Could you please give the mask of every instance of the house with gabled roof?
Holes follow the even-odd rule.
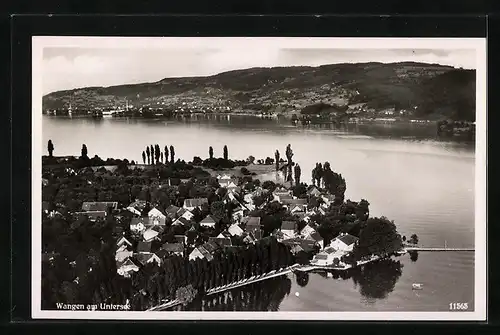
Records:
[[[262,230],[260,222],[261,222],[261,218],[259,217],[248,217],[244,218],[243,223],[245,226],[245,231],[248,233],[252,233],[253,237],[262,236]]]
[[[186,235],[174,235],[174,239],[176,240],[176,243],[187,244],[187,239],[188,239]]]
[[[293,248],[298,245],[301,248],[296,248],[297,252],[301,250],[308,252],[314,249],[315,245],[316,245],[313,241],[301,239],[302,238],[291,238],[293,239],[289,239],[282,241],[282,243],[289,246]]]
[[[148,216],[150,224],[155,225],[159,225],[164,226],[165,224],[166,219],[166,215],[162,213],[159,209],[155,207],[148,212]]]
[[[117,241],[117,247],[119,247],[123,245],[127,245],[125,246],[130,247],[132,246],[132,243],[129,241],[123,236]]]
[[[142,215],[143,210],[146,208],[147,204],[147,202],[142,200],[137,200],[128,205],[126,209],[132,213],[139,216]]]
[[[284,234],[283,239],[286,239],[295,237],[296,233],[295,234],[296,230],[297,223],[294,221],[283,221],[281,225],[280,231]]]
[[[231,234],[226,230],[227,231],[223,231],[217,235],[217,238],[226,238],[230,239],[231,238]]]
[[[212,244],[213,246],[214,244],[219,248],[223,248],[227,246],[231,246],[232,244],[231,239],[226,237],[218,238],[220,237],[210,237],[208,243]]]
[[[207,215],[200,223],[199,222],[200,226],[208,227],[212,228],[215,227],[216,223],[216,221],[213,217],[212,215]]]
[[[245,224],[246,230],[248,231],[249,229],[258,228],[260,229],[261,227],[261,223],[260,225],[261,219],[261,218],[257,216],[249,216],[245,218],[244,218],[242,223]]]
[[[94,222],[98,220],[104,220],[107,214],[105,211],[85,211],[83,212],[77,212],[73,213],[78,217],[82,217],[83,216],[87,218],[90,221]]]
[[[116,269],[117,267],[117,273],[122,276],[128,278],[132,272],[136,272],[140,269],[139,268],[131,259],[132,258],[128,258],[121,262],[117,262]]]
[[[179,219],[180,217],[184,218],[189,221],[193,219],[194,215],[192,212],[184,208],[180,208],[177,213],[176,215]]]
[[[159,232],[153,229],[146,229],[143,234],[143,238],[145,242],[150,242],[154,240],[159,234]]]
[[[162,262],[167,258],[168,258],[169,254],[168,252],[161,248],[160,248],[154,253]]]
[[[240,222],[242,219],[244,215],[245,209],[240,205],[233,209],[232,214],[232,218],[234,222]]]
[[[238,224],[232,224],[228,229],[229,234],[232,236],[242,236],[244,232]]]
[[[133,252],[126,249],[125,245],[121,245],[123,246],[119,248],[115,254],[115,260],[118,262],[124,262],[127,258],[132,257],[133,253]]]
[[[237,185],[238,181],[237,179],[231,178],[227,178],[225,179],[218,179],[218,184],[219,182],[220,187],[226,188],[229,186],[227,185],[233,184]]]
[[[311,185],[307,191],[307,195],[311,197],[317,197],[321,196],[322,193],[321,192],[317,187],[313,185],[312,187]]]
[[[195,198],[193,199],[185,199],[184,202],[183,208],[188,210],[191,211],[195,209],[196,208],[201,208],[204,204],[208,204],[208,199],[206,198]]]
[[[347,233],[342,233],[334,239],[331,243],[330,246],[336,250],[347,252],[352,252],[355,244],[356,244],[359,239],[356,237]]]
[[[255,206],[253,202],[253,197],[252,193],[248,193],[244,195],[243,199],[245,203],[245,206],[250,210],[256,209],[255,208]]]
[[[321,236],[317,231],[315,231],[305,236],[305,240],[307,240],[314,241],[322,250],[324,247],[324,240]]]
[[[321,206],[319,207],[315,209],[314,208],[313,215],[326,215],[326,213],[325,209]]]
[[[188,220],[183,217],[180,217],[172,223],[172,225],[176,225],[187,226],[191,225],[191,221]]]
[[[141,218],[132,218],[130,222],[130,230],[133,232],[137,233],[141,233],[145,231],[146,227],[147,225],[148,227],[148,219],[140,217]]]
[[[243,242],[247,244],[253,244],[257,240],[253,234],[254,233],[245,233],[244,235]]]
[[[159,225],[153,225],[151,226],[150,224],[149,229],[150,229],[155,231],[159,233],[160,234],[162,234],[164,232],[165,228],[165,226]]]
[[[273,194],[273,201],[277,201],[283,204],[284,202],[285,201],[293,199],[291,192],[287,191],[274,191]]]
[[[241,188],[238,186],[237,182],[233,181],[231,181],[224,187],[227,189],[228,193],[236,192],[240,192]]]
[[[165,211],[166,212],[166,216],[173,220],[175,219],[177,214],[181,208],[178,207],[174,205],[171,205],[167,207]]]
[[[239,200],[238,200],[233,192],[228,192],[224,197],[224,203],[232,203],[236,205],[238,205],[240,204]]]
[[[288,199],[284,199],[280,202],[284,205],[288,206],[289,210],[290,209],[294,206],[301,206],[302,209],[305,210],[307,209],[307,199],[297,198],[286,198]]]
[[[183,256],[184,252],[184,244],[182,243],[166,243],[162,245],[162,249],[166,251],[169,254],[181,256]]]
[[[137,252],[140,253],[151,253],[151,251],[152,243],[150,242],[139,241],[137,245]]]
[[[313,227],[308,224],[300,231],[300,236],[301,234],[304,238],[305,237],[311,234],[316,231]]]
[[[202,259],[206,259],[209,261],[213,260],[213,257],[211,253],[207,250],[206,250],[204,246],[199,246],[195,248],[194,248],[192,252],[190,253],[189,258],[190,261],[195,260],[198,258]]]
[[[322,205],[323,208],[327,208],[334,202],[335,198],[335,196],[331,194],[323,194],[321,197],[324,202]]]
[[[230,180],[231,178],[231,176],[227,174],[219,174],[217,177],[218,180]]]
[[[82,205],[82,211],[103,211],[107,212],[108,209],[115,210],[116,210],[118,206],[118,202],[83,202]]]
[[[299,205],[292,205],[289,207],[289,211],[290,213],[295,215],[295,214],[299,215],[300,214],[304,214],[304,217],[306,213],[303,206]]]
[[[139,254],[135,254],[134,257],[137,261],[143,265],[145,265],[151,263],[156,263],[157,266],[161,265],[162,261],[159,256],[153,253],[146,254],[142,253],[137,253]]]

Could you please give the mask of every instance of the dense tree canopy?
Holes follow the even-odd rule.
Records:
[[[359,235],[359,240],[357,245],[355,246],[354,253],[359,257],[371,255],[376,255],[383,256],[391,254],[402,249],[402,238],[397,232],[394,222],[390,221],[384,217],[379,218],[371,218],[367,220]]]

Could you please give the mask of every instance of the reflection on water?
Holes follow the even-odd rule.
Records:
[[[346,280],[351,279],[356,287],[359,287],[359,292],[365,299],[366,303],[372,303],[378,299],[386,299],[389,294],[393,291],[397,282],[401,276],[403,266],[398,260],[388,259],[384,259],[358,267],[344,271],[322,271],[318,273],[322,277],[335,280]],[[298,272],[295,274],[297,284],[303,288],[309,283],[309,274]]]
[[[296,281],[299,286],[303,287],[307,286],[307,285],[309,281],[309,273],[305,272],[301,272],[299,271],[295,273],[295,275]]]
[[[188,305],[176,307],[176,310],[183,311],[278,311],[280,305],[286,296],[290,295],[291,281],[287,276],[281,276],[244,286],[236,289],[205,297],[199,297]]]
[[[198,298],[187,306],[178,306],[175,310],[192,311],[278,311],[282,302],[290,293],[292,281],[287,275],[252,284],[211,296]],[[359,288],[359,292],[368,304],[373,303],[377,300],[384,299],[393,291],[396,284],[402,273],[403,266],[399,261],[391,259],[386,259],[345,271],[334,271],[328,272],[322,271],[316,274],[331,280],[352,280],[355,286]],[[305,272],[296,272],[294,276],[297,284],[301,287],[306,287],[312,274]]]
[[[418,251],[411,251],[409,252],[410,258],[410,259],[412,262],[416,262],[418,259]]]
[[[400,262],[389,259],[385,259],[375,263],[366,264],[362,270],[353,272],[352,278],[355,284],[359,285],[359,289],[362,296],[365,297],[367,302],[372,303],[377,299],[384,299],[393,291],[396,284],[402,273],[402,266]]]

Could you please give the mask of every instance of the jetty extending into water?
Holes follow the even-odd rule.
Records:
[[[415,251],[443,251],[441,252],[450,251],[475,251],[475,248],[451,248],[443,247],[445,248],[435,247],[408,247],[404,249],[408,252]]]

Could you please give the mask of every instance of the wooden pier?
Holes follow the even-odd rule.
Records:
[[[415,251],[438,251],[442,252],[451,251],[475,251],[475,248],[451,248],[443,247],[445,248],[435,247],[407,247],[404,249],[408,252]]]

